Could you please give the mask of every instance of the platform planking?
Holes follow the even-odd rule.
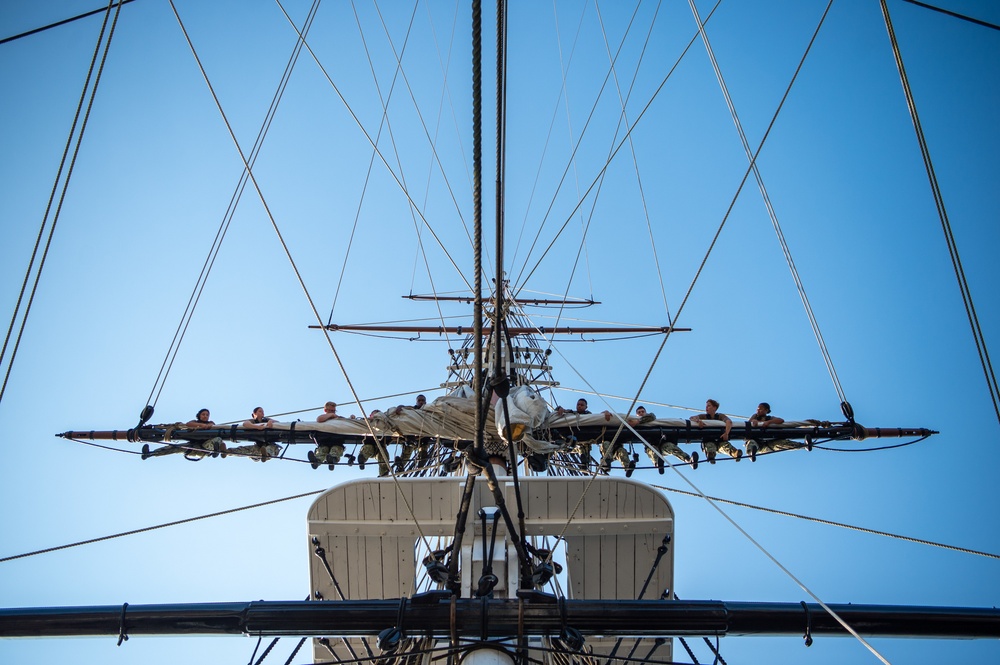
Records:
[[[341,599],[320,560],[314,556],[311,541],[315,537],[325,549],[337,583],[347,599],[389,599],[412,596],[415,592],[421,536],[433,549],[452,539],[466,479],[459,477],[355,480],[330,489],[317,499],[308,512],[311,589],[328,602]],[[565,537],[565,588],[571,598],[604,599],[637,599],[665,535],[673,534],[674,516],[669,502],[659,491],[629,479],[598,477],[530,477],[519,480],[528,537],[547,537],[549,543],[560,534]],[[467,544],[482,531],[478,511],[495,505],[494,497],[483,477],[476,481],[466,526]],[[644,598],[658,598],[663,590],[673,588],[673,549],[672,545],[656,570]],[[500,477],[499,488],[516,524],[517,500],[514,484],[506,477]],[[470,581],[478,579],[478,572],[463,570],[463,597],[471,596]],[[344,641],[332,640],[337,656],[352,658]],[[605,652],[614,642],[587,639],[597,652]],[[325,647],[314,641],[314,656],[319,660],[331,657]],[[516,573],[516,556],[511,548],[507,555],[506,572]],[[350,639],[355,652],[365,652],[363,641]],[[497,551],[504,551],[504,543],[498,540]],[[516,574],[504,581],[515,582]],[[503,565],[498,554],[498,570]]]

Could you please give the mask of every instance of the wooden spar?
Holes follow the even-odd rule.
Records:
[[[792,440],[831,440],[881,438],[926,437],[939,432],[922,428],[891,428],[863,427],[856,424],[840,423],[823,426],[785,428],[733,427],[729,435],[730,440],[752,439],[762,441],[778,438]],[[314,444],[313,435],[318,434],[331,441],[356,442],[369,437],[363,434],[339,434],[309,427],[311,423],[296,423],[294,430],[273,429],[269,430],[245,429],[239,426],[197,430],[174,429],[170,434],[171,441],[202,442],[219,436],[227,441],[247,441],[261,443],[301,443]],[[698,443],[719,438],[725,428],[716,426],[667,426],[654,424],[636,426],[635,430],[646,440],[655,443],[665,436],[676,443]],[[111,430],[69,431],[56,435],[62,438],[138,442],[163,442],[168,430],[164,425],[153,425],[135,429]],[[611,439],[618,427],[613,424],[609,426],[566,426],[544,429],[550,440],[572,437],[582,441]],[[642,443],[629,429],[622,429],[617,441],[624,443]]]
[[[187,635],[242,634],[254,636],[373,636],[387,628],[397,627],[412,636],[425,635],[446,638],[452,629],[461,637],[503,638],[518,634],[519,612],[523,612],[522,631],[529,636],[557,636],[565,624],[588,636],[671,637],[675,636],[802,635],[848,636],[843,627],[818,604],[762,602],[619,600],[566,600],[564,616],[553,597],[531,591],[522,599],[457,599],[452,609],[450,593],[441,591],[405,599],[326,601],[263,601],[235,603],[132,605],[0,609],[0,638],[120,635]],[[1000,638],[1000,608],[987,608],[835,604],[828,606],[861,635],[875,637],[970,638]]]
[[[510,337],[527,335],[570,334],[620,334],[690,332],[691,328],[679,328],[667,326],[627,326],[617,327],[585,326],[578,327],[563,326],[554,328],[540,327],[505,327],[505,333]],[[388,333],[392,332],[399,333],[454,334],[459,335],[472,334],[473,326],[409,326],[350,324],[330,324],[326,326],[310,325],[310,329],[324,328],[328,331],[355,331]],[[489,337],[492,333],[492,327],[483,326],[482,337]]]
[[[603,304],[600,301],[589,299],[574,299],[570,298],[562,299],[536,298],[522,299],[524,298],[516,298],[513,304],[520,305],[564,305],[572,307],[577,307]],[[425,301],[458,302],[469,304],[474,302],[474,296],[444,296],[422,295],[406,295],[401,298],[416,301]]]

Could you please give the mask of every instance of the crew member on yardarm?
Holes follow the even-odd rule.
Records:
[[[580,458],[581,462],[584,466],[588,466],[593,460],[591,452],[592,445],[589,443],[580,443],[579,448]],[[580,398],[577,402],[575,411],[571,412],[575,415],[587,415],[591,414],[588,408],[588,403],[586,399]],[[566,414],[567,410],[561,406],[556,406],[556,413],[561,416]]]
[[[273,424],[278,421],[266,416],[262,407],[258,406],[253,409],[251,419],[247,420],[242,423],[242,428],[261,430],[273,428]],[[277,453],[278,448],[275,444],[254,443],[252,450],[248,456],[255,461],[265,462]]]
[[[421,467],[426,463],[428,455],[428,448],[430,439],[421,438],[418,443],[406,438],[401,445],[400,455],[394,461],[395,465],[394,468],[397,473],[402,472],[406,467],[413,454],[414,450],[418,448],[418,463]],[[419,410],[423,409],[427,402],[425,395],[418,393],[414,405],[410,407],[399,406],[396,410],[397,415],[401,414],[404,409]]]
[[[178,453],[183,453],[188,460],[197,461],[208,455],[225,458],[227,454],[227,446],[220,437],[214,437],[203,442],[188,442],[182,445],[166,445],[151,452],[148,444],[143,445],[141,456],[143,460],[153,456],[159,456]],[[167,430],[171,432],[177,429],[200,430],[211,429],[217,426],[210,419],[210,410],[202,407],[197,413],[195,419],[184,423],[178,423]]]
[[[782,438],[774,439],[759,438],[761,439],[748,439],[745,444],[746,452],[753,463],[759,453],[767,453],[782,450],[796,449],[801,448],[803,444]],[[765,429],[771,426],[778,426],[785,422],[783,418],[771,415],[771,405],[766,402],[761,402],[748,422],[753,426]]]
[[[327,464],[329,470],[333,470],[344,454],[344,444],[332,442],[320,436],[319,438],[314,437],[317,444],[315,449],[307,454],[311,467],[316,470],[321,464]],[[317,423],[344,418],[336,413],[337,405],[334,401],[328,401],[324,406],[324,412],[317,417]]]
[[[379,445],[373,441],[367,441],[362,447],[359,456],[359,466],[363,469],[368,459],[377,458],[379,465],[379,477],[389,476],[390,463],[383,453]],[[415,446],[412,442],[404,441],[400,456],[395,459],[395,469],[400,472],[411,456]],[[414,406],[400,405],[389,411],[392,416],[399,416],[408,410],[421,410],[426,404],[426,395],[418,394]]]
[[[741,459],[743,451],[734,447],[728,440],[732,425],[731,419],[723,413],[718,412],[719,404],[717,400],[709,398],[706,403],[706,412],[691,417],[690,421],[697,424],[701,428],[705,427],[705,420],[719,421],[724,423],[725,429],[718,439],[703,441],[702,448],[710,464],[715,464],[716,452],[721,451],[734,458],[737,462]]]
[[[587,415],[591,413],[588,409],[588,403],[586,399],[580,398],[577,402],[575,411],[571,412],[580,415]],[[562,415],[568,412],[564,407],[558,406],[556,408],[557,414]]]
[[[665,470],[665,463],[664,458],[668,455],[674,456],[684,462],[692,465],[692,469],[698,469],[699,456],[697,451],[689,455],[667,436],[663,435],[657,443],[649,443],[653,448],[646,448],[647,455],[662,476]],[[630,418],[628,422],[632,425],[645,424],[647,417],[650,422],[656,419],[655,414],[645,414],[645,408],[640,406],[635,413],[638,418]],[[661,454],[656,456],[654,449]]]
[[[621,442],[615,442],[613,450],[611,441],[601,442],[600,448],[602,453],[601,470],[606,473],[610,471],[612,459],[618,459],[626,471],[626,477],[630,477],[635,469],[636,463]],[[633,427],[651,422],[656,418],[655,414],[647,413],[645,406],[638,406],[634,416],[627,417],[626,422]],[[612,414],[605,410],[604,415],[606,420],[610,421]]]

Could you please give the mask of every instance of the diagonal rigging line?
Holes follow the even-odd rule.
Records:
[[[881,0],[881,7],[907,103],[941,224],[970,325],[993,405],[998,421],[1000,421],[1000,391],[988,352],[986,341],[981,328],[958,251],[957,245],[947,213],[926,140],[918,115],[914,99],[904,67],[898,43],[891,21],[886,3]]]
[[[473,241],[459,203],[456,197],[446,170],[437,151],[436,142],[431,135],[417,101],[411,85],[402,64],[402,51],[397,54],[377,1],[374,5],[378,14],[389,45],[397,64],[397,70],[411,99],[415,111],[431,151],[432,159],[437,165],[456,212],[461,222],[471,246]],[[400,163],[400,175],[402,179],[402,164]],[[416,3],[414,9],[414,16],[416,11]]]
[[[598,104],[608,83],[616,61],[624,46],[627,36],[627,32],[623,37],[615,56],[604,77],[595,97],[586,121],[570,155],[541,222],[538,230],[525,258],[525,262],[514,282],[518,287],[515,292],[530,278],[530,274],[522,280],[527,263],[539,240],[545,224],[554,209],[557,197],[565,181],[570,170],[575,164],[576,155],[581,146],[598,108]],[[540,263],[561,233],[572,220],[590,193],[600,180],[610,163],[611,157],[583,195],[579,197],[579,202],[570,213],[553,240],[539,259]],[[652,96],[655,98],[662,84]],[[612,157],[621,146],[612,151]],[[638,10],[637,6],[632,18]],[[631,29],[631,20],[628,27]],[[562,88],[565,89],[565,81]]]
[[[514,264],[520,250],[521,244],[538,187],[543,167],[556,123],[559,107],[559,99],[565,93],[566,87],[565,77],[563,77],[560,88],[557,94],[545,139],[541,152],[529,195],[525,205],[524,216],[521,221],[521,227],[510,262]],[[580,14],[580,21],[565,65],[562,64],[562,48],[558,28],[558,16],[556,16],[556,36],[559,47],[557,51],[560,57],[560,69],[564,71],[571,66],[575,53],[587,8],[590,3],[585,3]]]
[[[736,506],[827,525],[834,526],[866,533],[950,550],[995,559],[1000,559],[1000,554],[996,554],[897,534],[876,530],[844,523],[779,510],[717,497],[709,496],[710,500]],[[695,497],[700,495],[680,489],[657,485],[650,485],[658,489]]]
[[[594,197],[589,213],[584,221],[584,214],[580,215],[580,240],[576,258],[568,282],[572,282],[582,255],[587,275],[588,293],[593,294],[593,280],[590,268],[588,247],[586,242],[587,234],[599,197],[599,191]],[[560,59],[561,88],[564,92],[562,98],[566,119],[567,138],[571,146],[574,142],[574,133],[567,80],[567,68]],[[614,63],[618,54],[627,39],[639,9],[639,5],[637,2],[627,25],[617,52],[614,58],[610,58],[609,73],[614,73]],[[566,166],[573,170],[573,178],[577,198],[580,194],[580,175],[577,161],[572,157]],[[558,15],[554,23],[556,38],[560,54],[562,50],[559,27]],[[601,91],[595,100],[591,114],[595,112],[600,99],[603,94],[604,86],[602,86]],[[562,188],[562,182],[560,182],[553,195],[553,200]],[[583,136],[589,123],[589,117],[577,146],[582,142]],[[578,30],[582,28],[585,9],[581,14],[581,20]],[[536,238],[532,245],[532,249],[540,236],[536,235]],[[544,224],[544,219],[539,228],[539,235]],[[556,9],[555,3],[553,3],[553,13]],[[594,4],[596,9],[598,4],[596,0]]]
[[[914,0],[901,0],[904,2],[937,12],[995,30],[1000,30],[1000,25],[994,24],[962,14]]]
[[[385,453],[384,446],[368,417],[361,406],[361,400],[323,322],[301,274],[282,235],[275,219],[229,121],[224,111],[178,12],[173,0],[169,0],[171,8],[222,119],[258,196],[265,212],[299,283],[315,319],[319,325],[356,404],[358,405],[369,433],[380,449]],[[401,490],[397,476],[393,475],[393,479],[402,500],[406,506],[417,530],[421,538],[426,542],[421,526],[415,515],[410,501]],[[296,32],[308,48],[300,31],[295,27]],[[286,12],[285,17],[291,22]]]
[[[614,76],[614,80],[620,103],[622,107],[622,112],[616,130],[615,139],[623,123],[627,126],[627,117],[625,117],[625,108],[627,104],[627,100],[631,95],[642,64],[642,59],[645,54],[649,39],[653,29],[658,12],[659,6],[658,4],[657,11],[652,17],[643,48],[636,66],[629,92],[625,99],[622,98],[615,65],[618,55],[623,47],[628,30],[630,30],[635,17],[635,13],[633,13],[632,19],[619,47],[617,52],[612,56],[609,46],[606,34],[603,29],[603,24],[600,13],[598,8],[598,18],[601,23],[604,38],[605,50],[608,52],[610,73]],[[582,232],[578,252],[570,274],[567,280],[566,288],[563,294],[562,302],[558,312],[556,326],[561,320],[579,261],[581,251],[585,249],[585,243],[597,204],[598,199],[603,188],[606,172],[606,169],[599,177],[600,183],[597,190],[594,195],[592,205]],[[632,153],[633,159],[633,163],[636,167],[637,180],[638,178],[638,169],[635,163],[635,154],[633,149]],[[631,136],[628,137],[630,148],[632,148]],[[614,139],[612,139],[611,146],[614,146]],[[666,306],[665,294],[664,290],[664,303]],[[661,289],[663,285],[661,277]],[[554,332],[550,339],[554,337]],[[641,179],[640,182],[640,191],[641,189]],[[636,8],[638,11],[638,4]]]
[[[366,139],[373,148],[402,193],[438,244],[444,254],[468,288],[472,288],[462,271],[452,257],[437,234],[415,202],[404,184],[390,166],[388,162],[347,101],[343,94],[306,40],[304,38],[279,0],[274,0],[292,28],[302,39],[304,45],[324,76],[339,98]]]
[[[754,544],[769,558],[791,579],[804,591],[808,594],[836,621],[862,645],[881,661],[888,664],[888,661],[867,641],[851,626],[844,620],[813,592],[800,581],[786,568],[775,558],[753,539],[754,538],[727,515],[713,502],[708,502],[719,511],[735,527],[752,543]],[[704,29],[704,23],[700,20],[694,0],[689,0],[689,4],[694,15],[700,33],[708,51],[718,79],[725,93],[726,99],[739,130],[750,161],[750,165],[747,172],[747,176],[753,170],[765,199],[767,200],[766,194],[756,166],[756,159],[760,152],[760,147],[756,153],[751,156],[749,148],[740,126],[730,99],[716,61],[713,54]],[[814,35],[807,48],[802,61],[796,70],[772,120],[764,137],[765,140],[777,117],[777,113],[783,105],[799,71],[803,62],[811,47],[816,35]],[[842,403],[846,401],[843,395],[843,392],[837,379],[831,363],[828,363],[828,368],[840,396]],[[830,0],[820,22],[820,26],[828,13],[832,0]],[[825,345],[823,345],[819,334],[818,327],[814,327],[814,331],[821,343],[821,347],[825,350]],[[777,225],[776,219],[768,203],[768,208],[772,215],[772,222]],[[808,303],[804,298],[804,291],[800,291],[805,303]],[[742,181],[746,183],[746,175]],[[785,256],[790,260],[790,255]],[[811,312],[807,305],[807,310]],[[816,32],[818,33],[819,25]],[[712,241],[714,246],[715,240]],[[743,185],[741,182],[741,190]],[[763,145],[763,139],[761,145]]]
[[[415,3],[404,41],[399,54],[397,54],[383,17],[376,2],[375,7],[396,62],[396,67],[388,96],[383,100],[381,92],[370,56],[368,58],[373,80],[383,108],[383,119],[391,141],[403,186],[407,187],[403,170],[402,160],[398,151],[396,141],[388,115],[389,100],[394,90],[398,78],[402,78],[406,87],[410,94],[411,100],[422,125],[424,124],[415,98],[407,80],[402,65],[402,58],[407,46],[416,14],[417,5]],[[424,246],[421,230],[415,215],[417,207],[411,204],[409,208],[418,245],[418,254],[423,257],[425,267],[433,292],[437,294],[436,286],[430,266],[428,254]],[[435,297],[435,302],[442,325],[444,327],[444,317],[440,302]],[[425,130],[433,152],[436,158],[437,154],[433,141],[427,133],[425,124]],[[447,184],[448,180],[439,159],[438,164],[441,169],[442,176]],[[450,335],[445,332],[446,341],[451,344]],[[452,194],[452,199],[458,209],[457,202]],[[359,19],[358,21],[359,32],[362,32]],[[463,227],[466,225],[462,219]],[[366,54],[368,54],[367,43]],[[461,220],[461,211],[459,215]]]
[[[132,530],[72,543],[0,558],[0,563],[71,548],[165,528],[230,514],[242,511],[323,493],[328,489],[322,489],[286,497],[194,517],[186,518],[156,525]]]
[[[104,37],[114,0],[109,0],[99,35],[64,150],[31,257],[0,355],[0,367],[2,367],[12,332],[18,317],[19,310],[45,228],[73,139],[94,70],[103,43],[103,51],[80,128],[52,220],[44,249],[42,253],[14,345],[11,349],[3,382],[0,386],[0,401],[2,401],[26,325],[66,195],[86,129],[121,10],[122,2],[117,4],[106,42]]]
[[[109,8],[101,8],[89,11],[33,29],[8,37],[0,39],[0,45],[1,45],[55,28],[98,14],[102,12],[107,12]],[[128,4],[134,0],[120,0],[119,5]],[[116,3],[110,2],[111,6]]]
[[[667,298],[665,285],[653,234],[651,221],[641,177],[636,153],[632,138],[629,137],[630,153],[636,177],[636,181],[642,206],[657,276],[660,285],[661,295],[668,323],[671,321],[670,311]],[[637,65],[632,81],[629,86],[629,92],[623,100],[617,74],[613,71],[616,87],[622,110],[619,127],[623,121],[627,127],[628,121],[626,109],[637,79],[642,57],[645,55],[659,9],[661,4],[658,3],[640,57],[639,65]],[[604,30],[604,24],[598,7],[598,17],[601,21],[602,33]],[[611,55],[607,47],[607,39],[605,35],[605,45],[610,60]]]
[[[586,240],[589,233],[600,196],[605,182],[605,178],[607,170],[600,177],[600,182],[593,196],[589,212],[582,230],[580,241],[575,260],[566,281],[566,285],[556,319],[555,325],[558,325],[562,318],[568,301],[569,292],[572,286],[577,268],[579,264],[581,252],[586,252]],[[602,34],[604,38],[605,49],[608,53],[609,57],[609,65],[610,73],[613,75],[620,102],[621,97],[615,65],[617,60],[617,56],[624,44],[625,36],[623,40],[614,56],[611,55],[606,34],[603,30],[603,22],[602,24]],[[633,80],[633,86],[637,77],[648,42],[649,37],[655,24],[656,15],[655,13],[650,23],[646,44],[645,43],[634,73]],[[613,148],[615,139],[622,126],[622,118],[620,117],[616,128],[615,135],[612,139],[611,144]],[[599,22],[601,17],[598,9],[598,16]],[[631,29],[632,22],[630,20],[629,29]],[[550,339],[554,338],[554,332]],[[632,18],[634,22],[635,13]],[[589,263],[588,265],[588,276],[589,274]],[[636,8],[638,11],[638,4]]]
[[[155,406],[164,387],[168,376],[199,301],[231,223],[248,181],[248,173],[245,168],[241,173],[237,184],[186,306],[146,403]],[[250,166],[254,165],[258,156],[301,51],[301,40],[297,40],[295,44],[250,152],[248,161]],[[312,24],[321,0],[314,0],[304,24],[303,34],[307,34]]]
[[[556,325],[558,325],[563,313],[568,297],[569,291],[572,286],[581,257],[583,255],[588,276],[588,281],[590,276],[589,255],[586,242],[589,232],[603,187],[607,170],[600,177],[600,182],[596,190],[592,199],[589,212],[586,215],[586,222],[581,221],[581,229],[580,240],[578,246],[577,253],[566,281],[566,287],[563,294],[562,303],[559,308],[557,316]],[[611,54],[606,33],[603,30],[603,22],[602,25],[602,35],[604,39],[605,50],[609,53],[609,73],[608,78],[613,77],[617,88],[618,82],[615,65],[618,57],[623,48],[634,23],[640,5],[637,3],[635,8],[616,51],[614,55]],[[648,42],[649,36],[652,32],[658,12],[659,4],[657,10],[650,22],[649,29],[639,60],[636,65],[633,85],[637,77]],[[575,158],[571,158],[571,163],[573,167],[576,182],[577,196],[579,197],[580,190]],[[615,131],[615,135],[612,139],[609,149],[609,154],[614,145],[615,139],[622,125],[622,121],[619,116],[619,121]],[[568,93],[565,97],[567,108],[567,122],[569,122],[568,103]],[[602,86],[601,91],[598,95],[598,101],[603,94],[604,86]],[[564,70],[562,74],[565,88],[565,81],[566,75]],[[597,14],[599,22],[601,18],[598,7]],[[541,232],[541,226],[537,237],[536,235],[536,242]],[[621,101],[620,90],[618,87],[619,99]],[[594,110],[596,110],[597,102],[595,99]],[[589,293],[593,293],[592,285]],[[609,79],[605,78],[605,85]],[[582,134],[579,141],[582,142]],[[597,7],[596,1],[594,6]],[[542,223],[544,226],[545,220]]]
[[[578,209],[599,181],[604,172],[608,169],[618,152],[622,148],[661,92],[669,79],[680,64],[685,55],[697,39],[697,31],[691,38],[683,50],[650,97],[646,104],[629,127],[622,139],[613,150],[604,164],[595,176],[593,181],[580,200],[567,216],[567,219],[560,228],[553,239],[539,258],[532,269],[522,281],[519,275],[514,293],[518,294],[534,273],[540,266],[545,257],[550,252]],[[718,0],[705,22],[707,22],[722,0]],[[525,273],[522,268],[521,274]]]
[[[450,96],[449,79],[452,61],[452,54],[456,38],[459,13],[456,1],[451,27],[451,32],[446,56],[442,57],[441,48],[434,26],[434,17],[430,4],[425,4],[428,24],[442,73],[441,95],[438,102],[434,133],[431,143],[432,148],[437,145],[442,129],[445,107],[451,108],[451,116],[457,130],[459,129],[453,101]],[[420,229],[416,231],[420,250],[414,258],[414,265],[411,274],[411,293],[416,277],[418,260],[422,255],[427,273],[437,296],[436,290],[428,263],[428,257],[423,248]],[[423,205],[425,209],[429,204],[434,171],[433,166],[435,162],[441,163],[436,151],[434,149],[428,166],[423,199]],[[471,245],[472,240],[459,207],[458,212]],[[466,175],[469,179],[468,188],[472,189],[471,176],[466,163]],[[443,321],[444,317],[438,302],[438,315]],[[446,185],[451,193],[451,182],[445,177]],[[446,332],[445,336],[450,346],[450,334]],[[461,137],[460,130],[455,133]]]
[[[759,189],[771,222],[792,276],[816,340],[840,401],[846,403],[846,397],[838,377],[823,337],[793,259],[752,152],[711,45],[693,0],[689,2],[721,90],[739,136]],[[765,138],[772,128],[777,116],[785,102],[798,75],[810,51],[830,9],[833,0],[829,0],[827,5],[771,121],[765,134]]]
[[[358,34],[365,52],[371,74],[382,108],[382,113],[374,141],[376,145],[380,142],[383,129],[388,126],[388,107],[394,91],[396,82],[400,69],[399,63],[394,73],[387,96],[383,99],[371,56],[358,13],[356,4],[352,2],[351,6],[358,30]],[[341,271],[338,281],[328,323],[332,323],[333,312],[335,310],[351,250],[360,219],[361,211],[367,195],[367,191],[377,152],[373,150],[366,173],[346,250],[345,259],[341,267]],[[402,165],[397,153],[397,164]],[[404,41],[403,51],[407,43]],[[413,15],[410,17],[412,26]]]

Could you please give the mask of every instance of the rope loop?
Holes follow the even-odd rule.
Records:
[[[804,643],[806,647],[810,647],[813,643],[813,638],[811,632],[812,625],[811,618],[811,614],[808,605],[803,601],[799,601],[805,613],[806,623],[804,638]]]
[[[121,646],[123,642],[128,640],[129,636],[127,635],[125,619],[126,619],[126,612],[128,605],[126,601],[122,606],[120,618],[119,632],[117,646]]]

